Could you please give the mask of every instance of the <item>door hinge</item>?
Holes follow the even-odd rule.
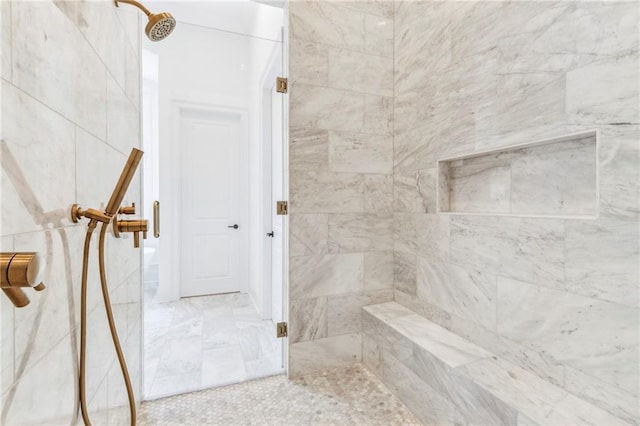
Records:
[[[276,211],[277,215],[288,215],[288,205],[287,201],[277,201],[277,207]]]
[[[277,338],[287,337],[288,330],[287,323],[285,322],[280,322],[276,324],[277,330]]]
[[[288,87],[288,79],[284,77],[277,77],[276,82],[276,91],[279,93],[287,93]]]

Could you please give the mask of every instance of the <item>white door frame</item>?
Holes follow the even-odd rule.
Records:
[[[181,260],[180,242],[182,227],[180,219],[180,201],[181,197],[179,181],[181,175],[179,142],[180,132],[180,120],[184,112],[190,110],[198,110],[216,113],[236,114],[240,117],[242,130],[240,153],[241,162],[241,192],[249,195],[248,154],[249,135],[248,118],[248,108],[244,105],[239,105],[236,99],[223,99],[219,96],[190,95],[174,96],[170,101],[170,114],[169,123],[160,123],[161,131],[170,131],[170,137],[160,137],[160,194],[163,244],[159,247],[159,286],[155,301],[162,302],[180,299],[180,272]],[[240,215],[240,248],[242,255],[240,265],[240,291],[246,294],[248,287],[249,225],[248,196],[241,200]],[[216,103],[207,102],[206,99],[217,99]]]

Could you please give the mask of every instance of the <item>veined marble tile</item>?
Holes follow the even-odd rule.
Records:
[[[165,347],[163,351],[157,373],[158,377],[164,376],[185,375],[190,373],[199,372],[203,361],[202,340],[202,336],[193,336],[189,337],[169,339],[165,340]]]
[[[640,160],[640,126],[599,126],[600,150],[599,154],[600,180],[600,217],[604,219],[640,220],[640,171],[638,167]]]
[[[384,251],[393,249],[392,228],[392,221],[390,215],[382,215],[360,214],[355,213],[351,214],[333,214],[329,215],[329,227],[328,242],[330,252],[335,253],[361,252],[376,251]]]
[[[2,230],[3,235],[14,234],[40,230],[42,225],[53,223],[57,226],[67,225],[71,223],[67,209],[75,200],[75,132],[73,124],[12,85],[2,81],[2,135],[1,148]],[[34,120],[39,124],[35,127]]]
[[[332,336],[358,332],[362,331],[362,307],[374,304],[393,301],[393,291],[389,289],[385,290],[371,291],[342,295],[329,296],[327,301],[328,307],[328,335]]]
[[[0,63],[1,67],[0,72],[0,76],[10,82],[12,74],[12,62],[11,11],[11,2],[2,2],[0,5],[0,25],[2,26],[0,36]]]
[[[387,57],[357,53],[352,51],[337,49],[329,49],[329,77],[328,84],[331,87],[365,93],[375,94],[383,96],[393,96],[393,60]]]
[[[364,51],[365,39],[364,24],[365,15],[351,12],[338,3],[315,1],[299,1],[291,4],[289,10],[290,15],[289,28],[291,39],[297,39],[308,40],[325,44],[347,48],[359,51]]]
[[[382,362],[380,350],[374,338],[370,337],[367,333],[362,333],[362,363],[372,372],[381,380],[383,376]]]
[[[452,241],[453,229],[451,225],[451,218],[447,215],[425,214],[415,214],[416,228],[416,236],[418,252],[421,256],[427,256],[442,260],[449,260],[450,254],[450,248]]]
[[[470,270],[445,262],[431,260],[427,258],[418,257],[417,290],[418,297],[458,316],[480,324],[490,330],[496,330],[496,298],[497,294],[496,277],[486,273]]]
[[[394,172],[407,173],[425,169],[435,167],[436,163],[436,146],[434,140],[425,136],[430,132],[429,127],[425,122],[416,127],[406,130],[397,130],[394,135],[394,154],[393,158],[394,164]]]
[[[122,153],[80,128],[76,128],[76,136],[77,142],[75,148],[76,165],[78,174],[81,178],[76,182],[77,201],[80,205],[98,209],[106,207],[109,197],[118,180],[121,170],[117,165],[126,163],[128,153]]]
[[[364,253],[364,287],[365,291],[370,291],[392,289],[393,287],[393,262],[394,255],[393,251],[381,251],[379,252],[370,252]]]
[[[289,335],[290,343],[295,343],[328,337],[328,308],[327,297],[319,297],[317,298],[308,298],[296,300],[292,300],[290,304],[290,328]]]
[[[303,84],[293,84],[291,89],[290,122],[292,127],[299,127],[358,132],[366,129],[374,134],[378,132],[365,126],[365,95],[349,91]]]
[[[565,248],[566,264],[565,262],[566,289],[571,292],[634,307],[640,307],[640,290],[638,284],[640,280],[640,224],[633,222],[574,221],[567,221],[566,225]]]
[[[342,133],[331,131],[329,134],[329,170],[337,172],[351,172],[388,174],[392,172],[393,140],[391,136],[387,136],[353,133]]]
[[[597,164],[596,137],[592,136],[566,142],[556,143],[513,151],[511,165],[511,213],[596,216],[597,212]]]
[[[292,171],[290,177],[290,184],[291,204],[290,209],[292,214],[303,213],[329,213],[362,212],[364,208],[364,178],[361,174],[349,173],[336,173],[322,172]]]
[[[313,170],[324,171],[328,170],[329,164],[329,132],[325,130],[311,129],[299,127],[290,129],[289,162],[291,170],[304,170],[308,171]],[[351,172],[356,170],[347,170]]]
[[[410,252],[398,251],[394,251],[393,266],[393,279],[394,289],[416,296],[417,294],[417,255]]]
[[[416,253],[418,249],[416,233],[416,226],[417,214],[409,213],[393,213],[393,233],[394,251],[408,253]]]
[[[72,343],[70,335],[67,335],[51,347],[46,357],[33,365],[21,378],[14,391],[8,394],[3,400],[7,424],[70,424],[75,422],[77,405],[74,391],[77,378],[76,373],[78,365],[74,363],[74,359],[69,353],[76,348]]]
[[[293,378],[313,372],[323,370],[329,368],[360,362],[361,358],[361,337],[359,333],[355,333],[345,335],[329,337],[327,338],[292,344],[289,349],[289,377]]]
[[[337,254],[309,256],[290,258],[290,298],[293,300],[362,291],[363,287],[363,254],[358,253],[350,254]]]
[[[126,94],[114,79],[110,77],[107,80],[107,141],[110,145],[128,156],[132,148],[141,146],[140,123],[139,113]]]
[[[326,254],[328,251],[328,214],[292,214],[290,217],[290,256],[303,256],[321,254]]]
[[[393,17],[385,13],[385,17],[366,15],[365,18],[365,53],[374,54],[387,57],[393,57],[393,50],[394,46],[393,37],[393,30],[394,26]],[[380,2],[385,4],[389,2]]]
[[[385,0],[366,0],[360,2],[344,1],[336,2],[341,6],[347,9],[366,14],[367,17],[393,19],[393,5],[389,2]]]
[[[640,422],[640,408],[638,405],[638,394],[640,394],[640,383],[631,393],[621,389],[614,385],[597,380],[593,377],[589,376],[578,370],[570,367],[565,367],[565,382],[564,386],[569,392],[582,398],[612,413],[624,420],[633,424]]]
[[[392,213],[394,210],[393,191],[393,177],[389,174],[385,175],[381,174],[366,174],[364,177],[364,211],[368,213]]]
[[[361,131],[365,131],[372,134],[389,135],[393,134],[393,98],[389,97],[366,94],[364,97],[364,123]],[[355,113],[354,118],[359,115]],[[343,129],[335,129],[339,130]]]
[[[378,354],[381,358],[383,352],[387,352],[395,357],[398,361],[404,361],[412,357],[413,353],[413,344],[408,338],[396,330],[383,323],[377,318],[367,311],[363,309],[363,336],[367,336],[374,342],[379,352]]]
[[[510,162],[511,153],[501,153],[496,155],[478,157],[450,162],[447,169],[449,175],[447,179],[448,185],[448,210],[459,212],[480,212],[484,213],[493,212],[506,213],[510,212],[511,188],[511,176],[512,170]]]
[[[125,56],[126,73],[125,76],[125,84],[124,88],[127,96],[136,110],[140,111],[141,102],[140,101],[140,80],[138,76],[141,75],[141,63],[139,53],[139,48],[135,49],[131,44],[127,43],[124,50]],[[141,26],[138,34],[141,34]],[[142,37],[141,35],[137,37]]]
[[[328,46],[309,40],[290,38],[290,49],[291,55],[289,63],[290,65],[289,73],[291,82],[312,84],[323,86],[328,86],[329,70],[329,50]]]
[[[67,16],[55,6],[53,2],[13,2],[12,7],[13,67],[12,80],[14,84],[64,116],[102,139],[106,138],[106,71],[104,65],[84,37],[76,28],[69,25]],[[48,22],[47,28],[34,28],[33,22]]]
[[[430,168],[428,169],[405,173],[398,173],[394,174],[394,204],[396,207],[396,211],[403,211],[419,213],[436,213],[436,168]]]
[[[578,369],[601,380],[631,391],[636,389],[640,373],[637,361],[639,354],[638,309],[568,293],[549,289],[510,279],[498,277],[498,333],[538,351],[543,351],[564,365]],[[527,305],[528,309],[523,311],[522,307]]]
[[[363,309],[367,312],[374,316],[378,319],[388,324],[390,324],[392,320],[401,317],[415,314],[415,312],[397,303],[391,302],[387,302],[369,306],[365,306]]]
[[[537,283],[550,287],[562,288],[564,279],[564,224],[561,220],[468,216],[453,216],[451,220],[451,263],[494,274]]]
[[[457,412],[455,405],[449,400],[441,395],[390,354],[383,352],[382,360],[383,362],[383,381],[391,391],[395,395],[422,421],[426,424],[445,425],[462,424],[461,414]]]
[[[634,50],[612,58],[605,58],[586,66],[567,72],[566,77],[566,97],[567,119],[571,124],[604,124],[621,123],[636,124],[640,123],[640,109],[638,105],[640,98],[640,89],[637,82],[640,77],[640,68],[638,64],[638,51]]]
[[[7,297],[2,296],[0,300],[0,321],[2,325],[0,329],[0,397],[3,401],[5,393],[13,383],[14,377],[14,331],[15,327],[14,318],[14,307]],[[13,237],[0,237],[0,249],[3,252],[13,252]]]
[[[390,326],[407,336],[417,344],[447,364],[452,367],[458,367],[465,364],[474,362],[479,359],[491,356],[491,353],[449,331],[417,314],[413,314],[397,318],[390,321]]]
[[[246,373],[241,350],[239,346],[232,346],[230,347],[203,351],[202,356],[202,376],[201,388],[205,388],[225,383],[228,384],[238,382],[246,379]]]

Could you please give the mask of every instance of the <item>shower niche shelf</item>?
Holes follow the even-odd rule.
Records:
[[[437,164],[438,172],[438,213],[453,214],[471,214],[501,216],[512,216],[596,218],[598,209],[598,140],[597,131],[593,130],[540,141],[505,147],[439,160]]]

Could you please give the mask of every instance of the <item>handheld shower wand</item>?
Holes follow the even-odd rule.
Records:
[[[80,359],[80,403],[83,420],[86,426],[91,425],[87,407],[86,392],[86,347],[87,325],[87,289],[88,261],[92,234],[98,223],[102,223],[99,239],[99,268],[101,287],[111,335],[126,387],[129,402],[131,425],[136,425],[136,416],[135,399],[127,366],[118,336],[111,305],[107,284],[105,261],[105,239],[107,227],[117,213],[124,197],[143,155],[141,150],[133,148],[104,212],[93,209],[84,210],[77,205],[73,205],[71,214],[72,220],[77,223],[83,216],[90,219],[85,239],[83,259],[81,290],[81,326]],[[138,220],[142,227],[146,230],[146,220]],[[134,209],[128,208],[123,210],[129,214],[135,213]]]

